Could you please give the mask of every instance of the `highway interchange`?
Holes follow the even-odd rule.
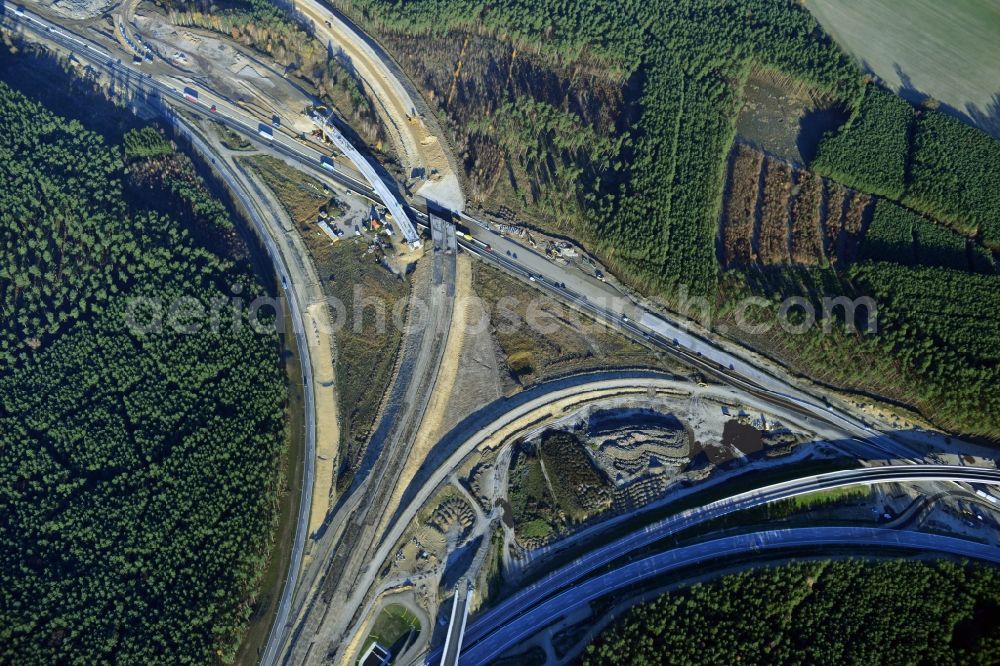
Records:
[[[532,635],[554,618],[617,590],[633,586],[682,568],[752,553],[798,549],[818,549],[821,553],[844,548],[942,552],[1000,564],[1000,550],[993,546],[936,534],[860,527],[813,527],[765,531],[729,536],[671,549],[630,562],[564,590],[523,612],[505,624],[492,626],[492,631],[484,635],[475,632],[477,624],[473,623],[467,631],[460,662],[464,666],[485,664]],[[435,663],[433,654],[428,663]]]
[[[648,345],[672,354],[716,380],[844,432],[864,453],[896,463],[798,479],[736,495],[654,522],[640,531],[600,547],[511,596],[502,603],[471,618],[460,663],[484,663],[524,637],[545,617],[584,604],[604,586],[609,589],[686,565],[749,550],[836,544],[867,545],[945,552],[997,561],[997,553],[972,542],[932,535],[862,528],[790,530],[729,537],[659,553],[600,574],[601,567],[691,525],[739,510],[817,490],[860,483],[940,481],[997,484],[1000,478],[995,471],[916,463],[923,457],[907,443],[884,433],[843,406],[820,397],[760,365],[750,357],[687,326],[649,311],[599,279],[554,263],[465,212],[440,209],[437,214],[469,227],[472,239],[458,238],[463,250],[533,284],[558,299]],[[4,4],[5,20],[13,20],[37,39],[55,43],[159,106],[196,149],[214,163],[261,237],[288,294],[305,386],[306,434],[305,473],[292,557],[277,616],[261,663],[286,663],[291,653],[292,630],[300,625],[307,585],[299,583],[307,534],[316,440],[312,372],[304,324],[312,297],[293,277],[289,262],[304,262],[287,243],[276,242],[255,192],[172,108],[210,118],[291,161],[314,176],[327,178],[371,200],[393,198],[391,207],[404,206],[418,223],[428,226],[427,201],[395,198],[400,189],[383,171],[375,188],[356,172],[332,162],[321,147],[280,130],[263,137],[261,126],[269,121],[203,89],[195,103],[172,78],[149,73],[147,65],[131,65],[121,60],[123,53],[9,3]],[[420,488],[404,513],[415,511],[452,467],[474,448],[475,432]],[[382,561],[408,517],[399,515],[392,530],[372,543],[372,568]],[[356,511],[360,493],[340,506],[345,517]],[[318,4],[310,12],[324,11]]]
[[[572,608],[555,605],[549,598],[564,590],[569,591],[556,599],[577,601],[572,593],[595,571],[695,524],[701,523],[729,514],[805,494],[860,484],[945,481],[1000,485],[1000,471],[939,465],[904,464],[849,470],[799,478],[746,492],[677,513],[648,525],[642,529],[615,541],[594,548],[569,564],[551,572],[475,618],[467,632],[466,646],[475,646],[488,635],[509,632],[512,623],[525,616],[528,610],[544,606],[551,616],[567,612]],[[780,539],[772,536],[773,547],[779,547]],[[601,543],[599,535],[593,540]]]

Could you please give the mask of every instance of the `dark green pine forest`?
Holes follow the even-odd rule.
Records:
[[[626,284],[674,305],[681,286],[713,299],[724,315],[734,297],[806,295],[874,295],[881,306],[878,332],[784,337],[775,332],[765,350],[804,375],[894,398],[958,433],[1000,439],[1000,281],[992,253],[1000,248],[1000,143],[944,113],[912,106],[866,82],[857,67],[829,40],[800,2],[789,0],[333,0],[333,4],[388,46],[438,115],[463,164],[470,191],[523,210],[537,226],[581,240]],[[171,328],[144,334],[126,325],[132,298],[227,300],[238,283],[245,301],[266,291],[223,205],[211,195],[184,157],[155,129],[99,135],[0,85],[0,590],[0,660],[27,663],[200,663],[231,659],[250,615],[275,521],[286,395],[277,333],[227,326],[187,336]],[[809,565],[713,583],[636,611],[634,628],[677,643],[676,662],[697,661],[709,628],[718,663],[748,660],[743,645],[794,664],[794,647],[812,645],[809,663],[916,662],[915,649],[942,663],[995,656],[997,634],[976,628],[977,617],[996,618],[996,576],[957,566],[831,564],[821,571]],[[877,198],[856,258],[802,265],[720,267],[717,250],[728,163],[747,80],[762,73],[847,109],[848,121],[822,141],[807,170]],[[329,61],[263,1],[235,2],[228,26],[244,42],[260,39],[294,71],[333,88]],[[626,625],[603,638],[586,659],[658,663]],[[161,0],[172,9],[212,11],[213,3]],[[374,124],[369,100],[356,99],[355,117]],[[219,320],[248,323],[223,302]]]
[[[801,562],[731,574],[667,594],[630,610],[619,621],[599,635],[580,658],[585,666],[628,664],[764,664],[863,665],[948,664],[983,665],[995,663],[1000,644],[1000,582],[996,568],[945,561],[843,561]]]
[[[865,80],[860,69],[828,37],[801,3],[784,0],[568,0],[561,2],[454,0],[336,0],[335,5],[392,50],[451,134],[465,166],[469,192],[490,207],[516,207],[530,223],[580,241],[624,282],[676,309],[683,290],[713,299],[720,321],[742,296],[763,296],[773,301],[772,321],[782,298],[805,295],[819,306],[822,296],[873,297],[879,299],[881,326],[874,330],[786,336],[779,329],[768,339],[737,338],[802,374],[842,389],[867,391],[911,407],[938,426],[966,435],[1000,439],[999,356],[1000,279],[992,253],[1000,250],[1000,141],[933,108],[917,107]],[[719,266],[718,247],[728,163],[748,80],[763,76],[847,112],[847,121],[821,141],[805,169],[877,199],[874,220],[862,219],[876,233],[856,257],[820,260],[819,265]],[[897,283],[922,284],[928,288],[893,291]],[[843,312],[834,312],[834,329],[843,330]]]
[[[551,223],[592,243],[604,259],[634,285],[669,293],[682,283],[704,294],[716,285],[715,236],[726,156],[732,141],[741,83],[755,67],[785,72],[830,95],[849,97],[859,95],[862,83],[855,66],[825,36],[807,12],[796,4],[770,0],[621,0],[564,0],[559,2],[456,0],[339,0],[333,3],[377,38],[413,50],[461,42],[466,33],[507,44],[523,56],[554,72],[535,72],[555,89],[545,95],[488,79],[468,84],[482,89],[485,99],[472,117],[455,121],[470,143],[486,140],[535,178],[531,186],[549,198],[568,197],[572,200],[557,206]],[[587,99],[590,78],[633,90],[636,98],[627,101],[635,122],[589,127],[584,108],[602,106],[597,90]],[[210,2],[161,1],[171,9],[213,11]],[[309,53],[300,56],[303,71],[312,69]],[[257,6],[249,2],[247,9],[267,20]],[[490,62],[491,71],[508,65],[503,62]],[[448,91],[437,90],[437,100]]]
[[[247,623],[275,523],[280,459],[284,446],[285,386],[276,331],[255,332],[229,302],[231,285],[241,284],[245,300],[264,292],[225,208],[212,197],[188,160],[153,128],[133,132],[117,145],[29,100],[0,82],[0,357],[0,642],[0,661],[7,663],[205,663],[232,658]],[[219,329],[186,334],[172,327],[142,332],[149,320],[138,311],[131,327],[129,303],[144,295],[164,303],[221,300]]]

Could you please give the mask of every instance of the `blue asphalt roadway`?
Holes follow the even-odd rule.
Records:
[[[729,557],[787,549],[834,549],[843,547],[891,549],[946,553],[1000,564],[1000,549],[993,546],[936,534],[876,528],[846,527],[814,527],[759,532],[721,538],[659,553],[628,564],[563,591],[511,620],[480,639],[463,647],[458,663],[462,666],[476,666],[493,661],[507,650],[535,634],[555,619],[613,591],[632,586],[673,571]]]
[[[565,566],[551,572],[536,582],[523,588],[496,606],[472,618],[466,637],[466,646],[471,646],[530,610],[548,602],[547,597],[581,583],[586,576],[611,563],[695,524],[764,504],[813,492],[852,485],[893,482],[946,481],[1000,485],[1000,471],[986,468],[931,465],[898,464],[840,471],[794,479],[736,495],[666,517],[611,543],[605,543]],[[432,653],[429,661],[436,662],[439,653]]]

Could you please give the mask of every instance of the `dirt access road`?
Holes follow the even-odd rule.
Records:
[[[330,50],[349,63],[354,72],[362,81],[387,129],[400,160],[403,164],[409,179],[424,177],[414,191],[453,210],[463,210],[465,201],[459,181],[441,138],[429,127],[418,111],[419,105],[387,61],[387,56],[355,28],[317,0],[300,0],[293,8],[301,17],[311,22],[315,36],[326,44]]]
[[[236,159],[247,153],[235,153],[223,147],[214,132],[206,131],[205,135],[214,152],[228,164],[230,170],[263,208],[262,218],[285,260],[292,282],[303,295],[300,305],[306,342],[312,367],[316,440],[315,479],[312,489],[311,506],[307,536],[312,534],[322,523],[333,499],[333,483],[337,461],[338,445],[340,437],[335,378],[334,346],[330,331],[330,314],[313,264],[292,222],[279,202],[257,177],[246,170]]]

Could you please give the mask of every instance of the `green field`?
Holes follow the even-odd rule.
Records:
[[[996,47],[1000,26],[1000,4],[992,0],[886,0],[806,0],[806,5],[833,38],[894,90],[904,89],[930,96],[970,116],[980,127],[1000,137],[1000,49]],[[913,100],[919,96],[906,93]]]
[[[398,655],[411,640],[415,640],[415,636],[410,637],[413,631],[419,636],[420,628],[419,620],[406,608],[399,604],[389,604],[379,614],[366,640],[364,648],[360,654],[364,654],[371,642],[377,642],[384,647],[390,650],[391,654]]]

